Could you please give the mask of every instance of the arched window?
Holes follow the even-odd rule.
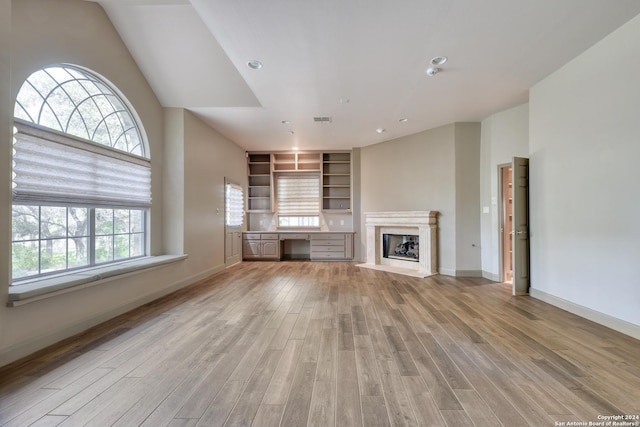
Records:
[[[146,216],[151,203],[150,178],[150,162],[142,134],[131,108],[109,83],[82,68],[69,65],[51,65],[35,72],[23,84],[17,96],[14,113],[12,260],[13,281],[99,265],[147,255]]]

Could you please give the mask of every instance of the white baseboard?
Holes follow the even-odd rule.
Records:
[[[83,320],[51,333],[28,340],[0,350],[0,367],[6,365],[36,352],[49,346],[87,330],[91,328],[145,304],[153,301],[223,270],[225,267],[221,265],[209,269],[181,280],[171,285],[135,299],[125,304]]]
[[[500,275],[485,271],[482,271],[482,277],[486,279],[491,280],[495,282],[499,282],[500,280]]]
[[[482,271],[480,270],[456,270],[456,272],[455,276],[458,277],[482,277]]]
[[[453,276],[457,275],[456,274],[456,270],[452,269],[438,267],[438,273],[442,275]]]
[[[529,291],[530,296],[582,317],[637,339],[640,339],[640,325],[636,325],[594,310],[544,292],[531,287]]]
[[[444,275],[456,277],[482,277],[482,270],[457,270],[445,268],[439,268],[438,271],[439,274]]]

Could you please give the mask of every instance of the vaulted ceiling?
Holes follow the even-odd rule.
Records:
[[[479,121],[494,113],[527,102],[529,88],[635,16],[640,13],[640,0],[631,0],[259,0],[101,0],[102,4],[163,106],[188,108],[224,135],[248,150],[341,149],[364,146],[458,121]],[[425,72],[436,55],[449,58],[437,75],[430,77]],[[246,65],[251,60],[261,61],[263,68],[255,70]],[[314,122],[316,116],[331,117],[331,122]],[[613,73],[602,78],[615,78]]]

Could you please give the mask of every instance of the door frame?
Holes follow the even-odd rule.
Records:
[[[506,279],[504,275],[504,260],[505,254],[503,230],[503,224],[505,220],[505,212],[503,204],[503,182],[502,173],[504,168],[512,168],[512,163],[497,164],[497,176],[498,194],[497,198],[498,212],[498,224],[497,222],[498,240],[499,245],[498,248],[499,270],[499,282],[504,283]],[[512,175],[512,182],[513,180],[513,173]],[[512,232],[513,230],[508,231]]]

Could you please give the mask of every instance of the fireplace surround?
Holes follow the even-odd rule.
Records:
[[[365,213],[366,239],[366,263],[358,265],[361,267],[369,268],[418,277],[427,277],[437,273],[437,211],[393,211],[389,212],[373,212]],[[400,236],[415,236],[414,244],[408,244],[404,256],[385,257],[385,234]],[[410,238],[405,238],[401,243],[411,242]],[[418,256],[416,260],[413,255],[415,251]],[[405,248],[399,248],[401,253]],[[407,252],[412,254],[407,257]]]

